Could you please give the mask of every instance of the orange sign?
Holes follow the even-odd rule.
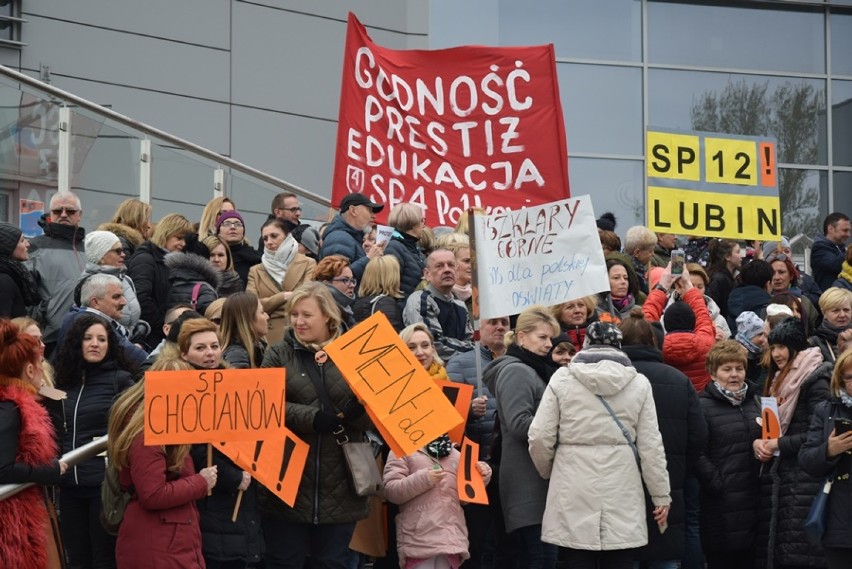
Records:
[[[454,406],[456,410],[463,419],[462,423],[447,433],[453,442],[460,445],[463,438],[474,390],[473,386],[468,384],[449,381],[435,380],[435,383],[440,387],[447,398]]]
[[[377,312],[328,345],[325,350],[335,363],[358,398],[363,401],[372,420],[397,457],[409,455],[441,435],[464,423],[463,419],[395,331],[384,314]]]
[[[479,460],[479,445],[465,437],[461,447],[461,454],[457,471],[457,485],[459,498],[462,502],[483,504],[486,505],[489,503],[483,478],[477,468],[477,464]]]
[[[280,437],[285,429],[285,370],[281,368],[235,369],[149,372],[145,373],[145,420],[144,443],[149,446],[172,444],[207,443],[223,441],[254,441]]]
[[[781,438],[781,431],[778,410],[778,405],[776,397],[761,397],[761,413],[762,419],[761,423],[762,429],[762,440]]]
[[[309,445],[300,439],[285,427],[283,431],[283,437],[265,441],[219,442],[214,445],[235,463],[287,504],[293,508],[308,455]]]

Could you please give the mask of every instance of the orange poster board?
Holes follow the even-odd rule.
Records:
[[[451,440],[455,443],[460,445],[463,438],[474,390],[473,386],[468,384],[449,381],[435,380],[435,383],[440,387],[447,398],[454,406],[463,419],[463,422],[448,433]]]
[[[324,348],[359,399],[363,401],[374,423],[397,457],[409,455],[441,435],[464,423],[463,419],[395,331],[384,314],[378,312]]]
[[[285,370],[281,368],[235,369],[146,372],[145,377],[145,417],[144,444],[150,446],[172,444],[209,443],[223,441],[259,441],[282,436],[285,426]]]
[[[461,448],[461,455],[457,471],[457,486],[459,498],[462,502],[482,504],[487,505],[488,499],[483,478],[476,466],[479,460],[479,445],[465,437],[463,440]]]
[[[303,441],[285,427],[279,438],[263,441],[219,442],[214,445],[236,464],[287,504],[293,508],[308,455],[309,445]]]

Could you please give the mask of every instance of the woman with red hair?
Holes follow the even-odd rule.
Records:
[[[807,334],[814,330],[818,317],[818,312],[811,301],[798,286],[800,274],[791,257],[784,253],[774,253],[765,259],[773,269],[773,276],[771,280],[771,293],[773,297],[784,294],[791,294],[801,301],[802,310],[801,319],[807,325]]]
[[[56,459],[57,451],[53,428],[46,411],[36,400],[36,395],[43,382],[41,350],[36,339],[19,331],[17,327],[6,320],[0,320],[0,484],[32,482],[45,485],[56,484],[68,465]],[[24,569],[41,569],[48,566],[48,547],[54,547],[52,553],[56,556],[55,544],[49,544],[47,537],[48,516],[44,491],[36,485],[0,502],[0,519],[5,520],[0,526],[0,566]]]

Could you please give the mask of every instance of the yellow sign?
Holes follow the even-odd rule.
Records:
[[[776,143],[773,139],[702,132],[681,133],[647,130],[647,210],[648,226],[655,232],[700,236],[739,239],[777,240],[781,234],[781,216],[777,182]]]
[[[324,348],[359,399],[363,401],[370,417],[395,454],[400,457],[411,454],[441,435],[450,431],[464,420],[393,328],[383,313],[377,312]]]

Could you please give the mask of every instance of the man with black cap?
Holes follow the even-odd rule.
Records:
[[[367,255],[363,248],[363,237],[366,230],[371,227],[375,219],[375,215],[382,210],[384,206],[373,202],[363,194],[353,193],[344,197],[341,201],[338,214],[329,225],[324,234],[320,255],[320,259],[332,255],[341,255],[350,261],[350,267],[356,280],[360,280],[366,265],[370,258],[382,255],[383,247],[374,246]]]

